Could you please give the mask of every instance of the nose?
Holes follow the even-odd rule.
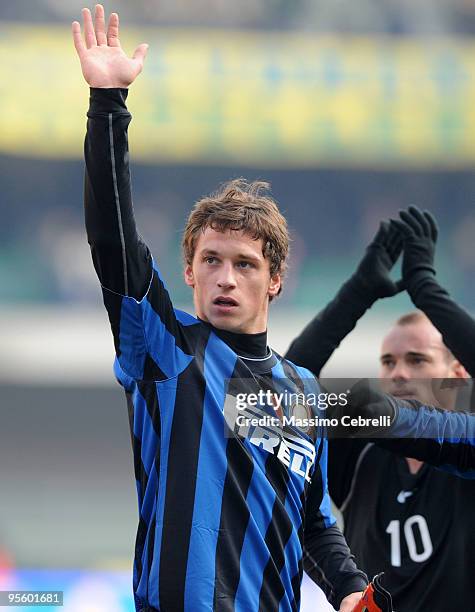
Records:
[[[392,370],[390,374],[390,378],[392,382],[399,383],[405,383],[410,379],[410,375],[408,370],[404,363],[396,362],[396,363]]]
[[[236,286],[235,271],[232,262],[225,262],[220,268],[220,273],[217,279],[217,283],[218,287],[228,289],[234,288]]]

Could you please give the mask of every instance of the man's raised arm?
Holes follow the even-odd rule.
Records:
[[[89,9],[83,9],[84,41],[78,21],[72,24],[73,39],[84,77],[91,88],[90,103],[85,144],[85,212],[87,233],[95,268],[102,285],[111,291],[140,300],[144,295],[151,278],[152,266],[150,253],[137,233],[132,206],[128,157],[127,130],[131,117],[126,107],[127,88],[141,72],[148,45],[140,44],[132,58],[128,58],[120,46],[118,14],[112,13],[106,30],[103,5],[96,5],[94,24]]]
[[[130,180],[127,130],[131,117],[125,105],[129,86],[141,71],[147,48],[145,44],[139,45],[131,59],[127,57],[120,46],[118,15],[112,12],[106,32],[103,6],[96,5],[94,25],[89,9],[83,9],[84,41],[78,21],[72,24],[73,37],[84,77],[91,88],[91,94],[85,148],[85,209],[87,233],[95,268],[103,288],[103,296],[112,329],[117,358],[116,376],[126,388],[132,380],[161,380],[175,376],[188,366],[194,352],[190,334],[184,334],[182,328],[184,313],[178,315],[147,247],[137,233],[133,211]]]

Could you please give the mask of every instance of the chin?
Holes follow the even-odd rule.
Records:
[[[230,317],[222,316],[211,316],[205,317],[201,316],[199,317],[211,324],[214,327],[226,331],[235,332],[239,332],[242,324],[238,321],[234,320]]]
[[[245,333],[245,330],[242,329],[242,324],[234,321],[224,319],[220,319],[215,321],[210,321],[211,324],[218,329],[231,332],[238,333]]]

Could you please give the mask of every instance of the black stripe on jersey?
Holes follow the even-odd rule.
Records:
[[[252,456],[241,441],[235,438],[229,438],[226,449],[227,469],[223,491],[222,505],[218,540],[216,549],[215,572],[215,584],[213,610],[219,610],[219,612],[234,612],[234,601],[239,583],[240,575],[240,557],[250,514],[246,502],[246,498],[254,470],[254,462]],[[230,464],[233,468],[229,469]]]
[[[163,282],[155,269],[154,271],[150,289],[147,295],[147,299],[154,311],[160,319],[168,332],[173,336],[177,347],[181,349],[185,354],[194,355],[203,332],[201,328],[205,326],[199,324],[186,326],[186,335],[180,332],[181,323],[176,320],[174,310],[168,293]],[[206,330],[206,336],[209,336],[209,330]]]
[[[177,383],[175,406],[169,444],[167,475],[159,572],[159,598],[162,610],[177,612],[184,610],[185,581],[194,504],[201,432],[202,427],[205,392],[205,382],[202,377],[204,356],[204,347],[200,346],[195,358],[178,378]]]
[[[155,381],[164,380],[169,377],[165,374],[154,360],[151,355],[147,352],[144,362],[143,371],[143,379],[149,381]]]
[[[133,400],[132,393],[128,391],[125,391],[127,407],[128,412],[129,426],[131,437],[132,448],[134,446],[133,426],[134,424],[134,405]]]
[[[103,301],[108,313],[112,332],[115,350],[117,357],[120,357],[121,353],[120,344],[120,327],[122,303],[122,297],[117,294],[112,293],[106,289],[103,289]]]
[[[285,563],[285,547],[292,533],[292,523],[287,513],[285,505],[289,476],[288,472],[275,455],[269,455],[266,464],[266,476],[273,486],[277,496],[273,506],[271,519],[265,535],[265,541],[270,553],[270,558],[263,572],[262,586],[259,596],[259,610],[269,612],[278,611],[280,602],[285,593],[284,586],[280,577],[280,573]]]
[[[303,560],[299,560],[299,570],[297,574],[292,578],[291,583],[293,594],[292,609],[297,612],[300,608],[301,586],[302,579],[303,575]]]
[[[291,363],[286,360],[281,361],[283,371],[284,371],[286,378],[287,378],[294,383],[300,393],[305,393],[305,388],[301,377],[295,369]]]
[[[138,382],[137,386],[140,393],[145,401],[147,409],[149,415],[156,435],[160,439],[161,432],[160,411],[159,413],[158,399],[155,385],[150,383]]]
[[[320,510],[322,499],[320,495],[324,492],[323,485],[323,478],[320,464],[317,464],[313,473],[311,487],[308,494],[307,500],[306,517],[317,516],[318,518],[317,524],[319,528],[324,529],[325,527],[324,517]],[[313,526],[315,525],[315,521],[311,520]],[[319,498],[316,497],[318,491]]]
[[[139,523],[136,536],[135,547],[135,561],[136,575],[134,581],[134,592],[136,592],[143,572],[142,557],[146,539],[148,526],[141,515],[139,518]]]
[[[153,562],[155,539],[156,517],[154,513],[150,526],[148,536],[148,549],[147,562],[149,570],[147,577],[147,587],[146,591],[147,595],[146,598],[148,602],[149,596],[149,592],[150,570]]]

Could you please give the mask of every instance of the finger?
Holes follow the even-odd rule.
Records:
[[[410,206],[408,210],[409,214],[410,214],[417,220],[421,227],[423,232],[423,236],[430,236],[430,226],[428,223],[421,210],[414,206]]]
[[[109,20],[107,34],[107,41],[109,46],[120,47],[119,34],[119,17],[117,13],[111,13]]]
[[[410,226],[403,221],[399,220],[391,219],[391,223],[398,228],[398,229],[401,233],[404,239],[412,238],[414,236],[414,232]]]
[[[372,242],[371,241],[371,246],[379,245],[384,244],[387,234],[389,228],[389,224],[384,221],[380,223],[378,230]]]
[[[423,230],[417,220],[410,214],[407,211],[403,210],[399,212],[400,218],[406,225],[410,227],[414,235],[419,236],[417,237],[422,237],[423,233]]]
[[[436,221],[434,217],[429,211],[425,210],[423,214],[427,221],[430,227],[430,233],[432,240],[434,243],[437,241],[438,235],[438,226]]]
[[[76,49],[78,56],[81,58],[86,50],[82,36],[81,31],[81,27],[78,21],[74,21],[72,24],[72,32],[74,45]]]
[[[395,263],[403,249],[403,237],[396,227],[390,224],[390,230],[388,236],[387,250],[392,262]]]
[[[82,11],[83,20],[84,28],[85,41],[87,49],[88,49],[97,44],[96,38],[93,25],[92,18],[90,11],[86,7]]]
[[[133,59],[139,61],[141,65],[143,65],[148,49],[148,44],[144,43],[141,43],[135,50],[133,54]]]
[[[105,22],[104,9],[102,5],[98,4],[95,8],[95,29],[97,44],[100,45],[107,45],[107,38],[105,30]]]

